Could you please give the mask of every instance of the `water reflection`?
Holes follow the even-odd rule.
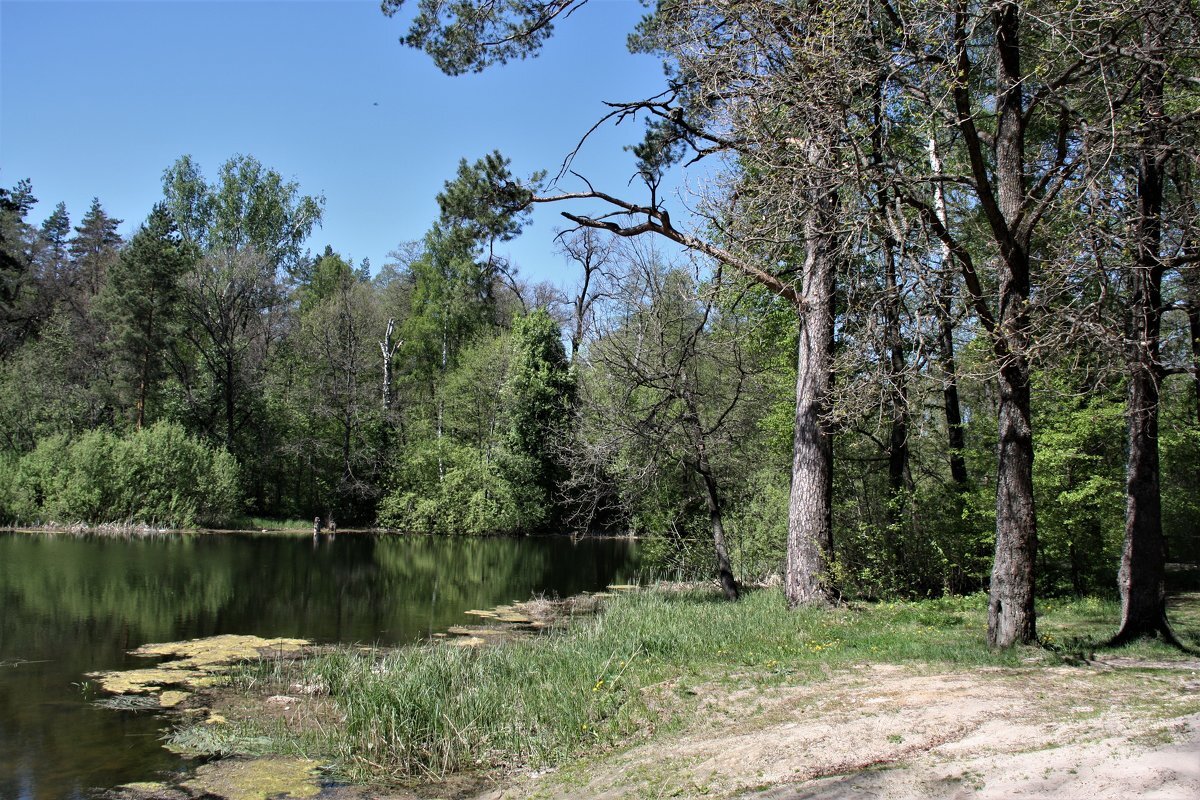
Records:
[[[463,621],[462,611],[525,599],[536,593],[565,595],[628,580],[635,567],[632,545],[624,541],[554,538],[480,540],[421,537],[211,535],[187,534],[130,538],[111,538],[0,532],[0,797],[33,800],[86,797],[88,788],[151,778],[158,771],[182,768],[182,762],[161,750],[158,737],[162,721],[153,715],[93,708],[82,684],[84,672],[135,665],[125,651],[145,643],[230,633],[303,637],[326,642],[403,643]]]

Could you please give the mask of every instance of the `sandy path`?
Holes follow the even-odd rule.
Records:
[[[760,800],[840,800],[844,798],[954,798],[1200,798],[1200,662],[1143,663],[1124,662],[1075,667],[926,672],[918,667],[864,666],[817,684],[757,690],[710,686],[700,691],[701,716],[709,721],[675,736],[663,736],[628,750],[544,775],[527,776],[492,796],[515,798],[745,797]]]

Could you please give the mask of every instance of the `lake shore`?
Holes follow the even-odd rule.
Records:
[[[854,604],[833,610],[788,612],[776,590],[759,590],[730,605],[706,589],[660,588],[601,599],[605,608],[544,619],[539,635],[466,635],[390,650],[339,649],[299,661],[265,662],[242,671],[215,702],[220,724],[184,726],[174,743],[260,758],[294,769],[301,757],[310,777],[288,797],[557,797],[700,796],[829,797],[856,790],[893,797],[1072,796],[1095,793],[1099,774],[1123,797],[1145,792],[1149,765],[1161,797],[1193,797],[1200,780],[1187,756],[1200,753],[1200,659],[1150,642],[1110,651],[1097,648],[1116,618],[1113,604],[1093,599],[1045,602],[1039,623],[1045,646],[992,653],[983,645],[983,600],[977,596],[910,603]],[[1200,594],[1173,597],[1172,616],[1184,641],[1200,644]],[[131,789],[120,797],[193,797],[178,785],[150,796]],[[507,612],[520,626],[534,620],[514,607]],[[225,759],[226,769],[243,770],[244,760]]]
[[[286,534],[291,535],[314,534],[313,524],[286,520],[255,520],[260,524],[240,527],[198,528],[172,528],[140,523],[51,523],[30,525],[14,524],[0,524],[0,532],[110,536],[137,536],[183,534]],[[460,538],[564,538],[574,540],[607,540],[636,541],[642,537],[631,533],[590,532],[583,534],[563,532],[559,533],[530,533],[518,537],[509,534],[466,535]],[[415,532],[383,527],[338,527],[333,530],[323,526],[317,535],[365,535],[445,538],[443,534]]]

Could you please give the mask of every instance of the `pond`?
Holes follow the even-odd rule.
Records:
[[[468,621],[463,611],[528,599],[537,593],[564,596],[629,581],[636,572],[636,544],[627,540],[551,537],[474,539],[342,534],[335,536],[176,533],[143,537],[84,536],[0,531],[0,798],[7,800],[72,800],[125,782],[147,780],[188,765],[160,747],[165,718],[156,713],[99,709],[85,673],[147,665],[126,652],[143,644],[233,633],[305,638],[320,642],[401,644]]]

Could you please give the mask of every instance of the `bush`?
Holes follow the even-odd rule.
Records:
[[[14,476],[5,496],[0,496],[0,511],[8,520],[76,522],[128,522],[180,527],[220,524],[240,513],[237,462],[222,448],[212,448],[190,436],[178,424],[163,422],[121,437],[104,430],[90,431],[75,439],[60,434],[46,439],[13,465],[0,467]]]
[[[134,434],[124,442],[120,485],[127,489],[120,505],[128,519],[167,522],[179,527],[189,527],[199,524],[220,524],[240,513],[238,462],[223,448],[209,448],[197,439],[188,436],[180,425],[160,423]]]
[[[536,488],[511,477],[514,470],[506,467],[515,457],[503,455],[489,459],[476,449],[444,440],[419,444],[405,454],[397,474],[397,488],[386,496],[380,504],[379,521],[380,526],[414,532],[471,535],[525,532],[539,528],[544,522],[545,507],[538,503]]]
[[[747,490],[747,500],[732,509],[726,518],[730,552],[736,576],[745,581],[760,581],[782,575],[785,567],[790,485],[788,475],[778,470],[763,470],[751,476]]]

